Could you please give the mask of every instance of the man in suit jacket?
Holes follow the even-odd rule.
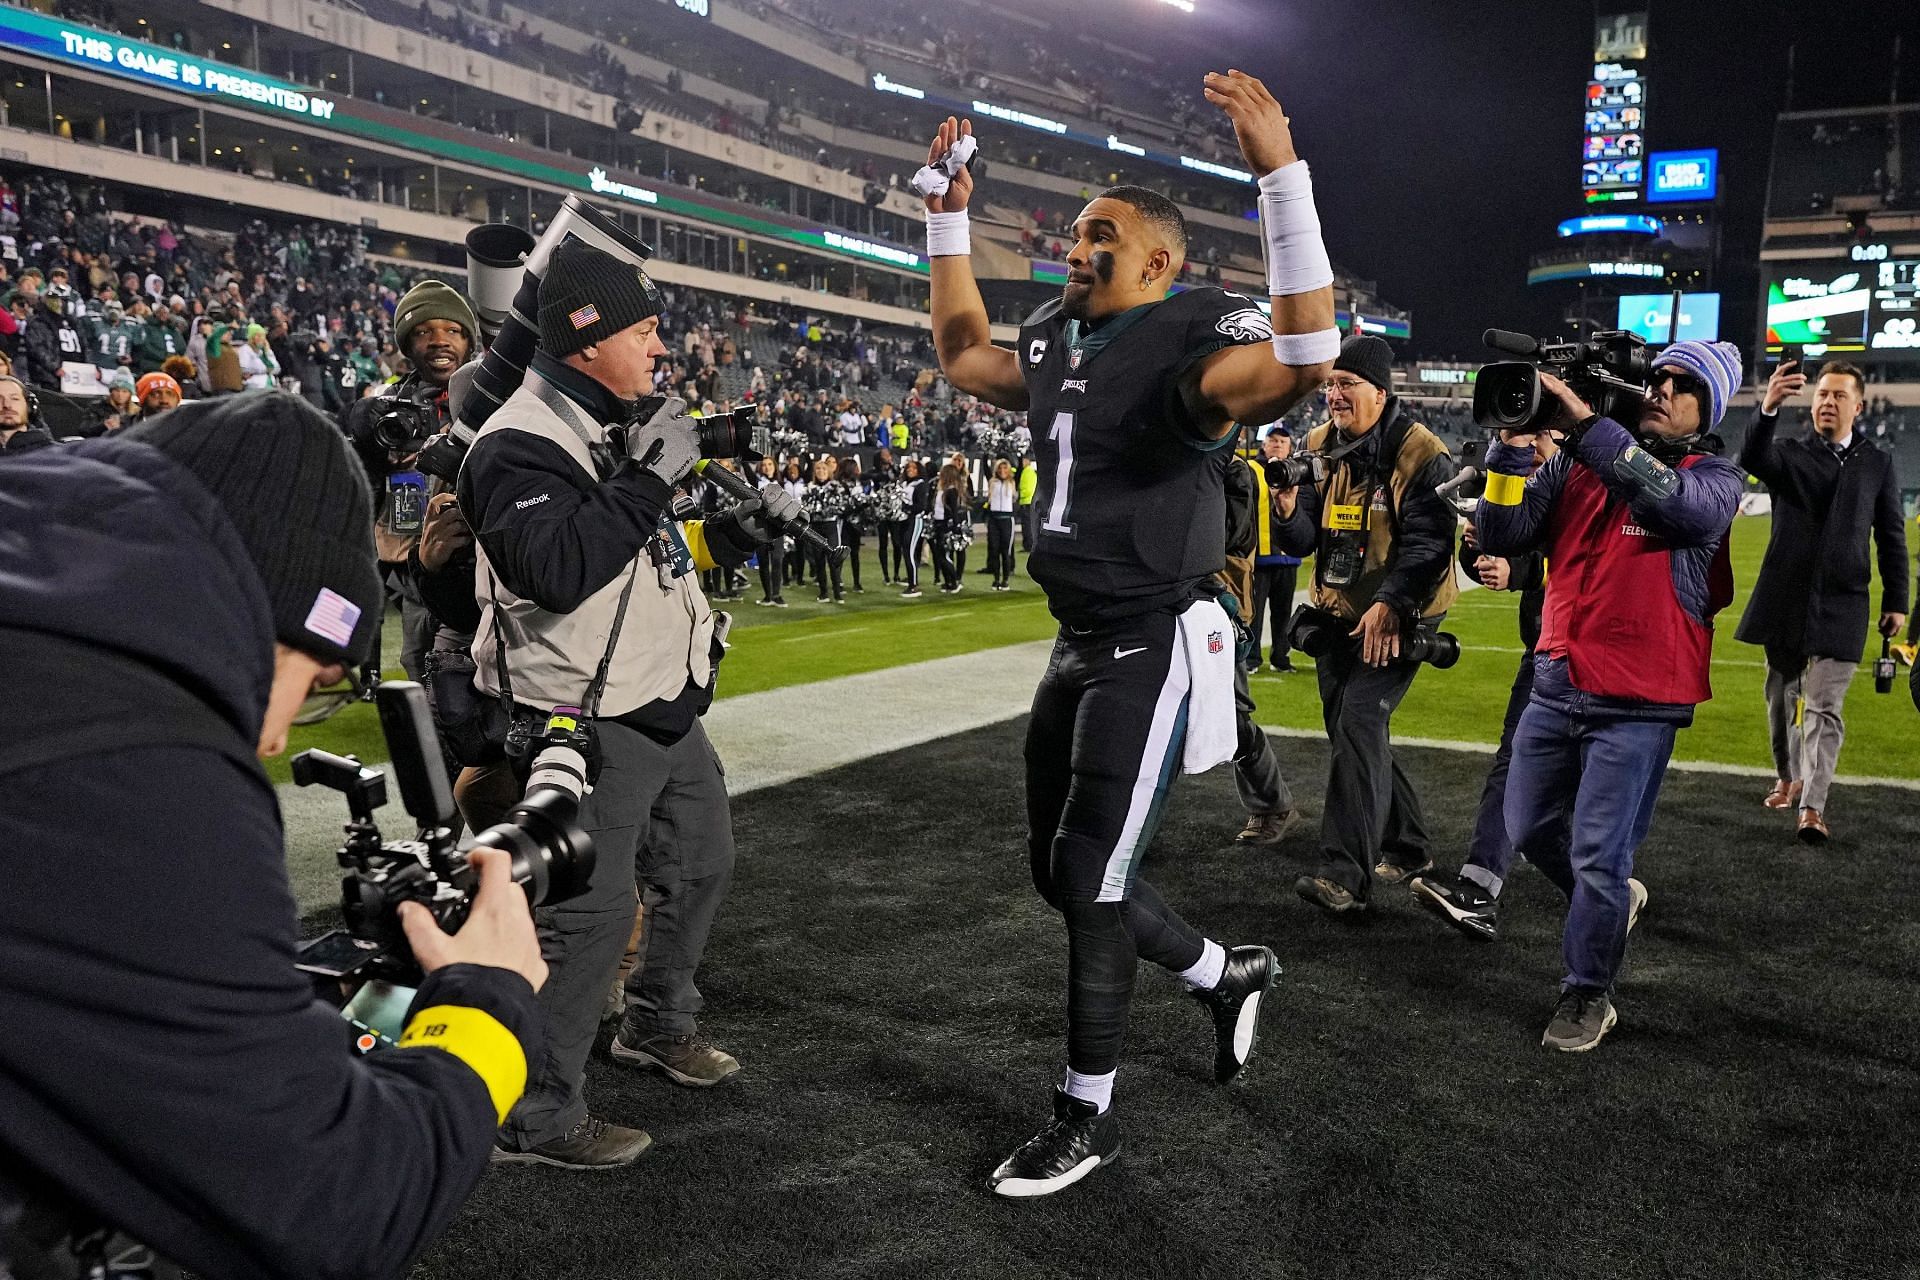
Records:
[[[1905,533],[1894,459],[1852,429],[1864,403],[1864,378],[1857,366],[1828,360],[1814,381],[1814,432],[1799,439],[1775,441],[1779,407],[1809,384],[1802,365],[1785,362],[1772,378],[1740,454],[1740,464],[1772,492],[1772,532],[1759,577],[1735,637],[1766,648],[1766,699],[1778,781],[1762,803],[1773,809],[1798,809],[1797,834],[1802,841],[1816,846],[1828,840],[1827,795],[1844,735],[1841,712],[1849,682],[1864,653],[1870,615],[1870,541],[1877,546],[1881,587],[1880,634],[1893,637],[1905,624],[1908,605]]]

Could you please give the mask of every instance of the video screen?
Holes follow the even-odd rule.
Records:
[[[1590,161],[1603,160],[1636,159],[1642,155],[1642,138],[1638,133],[1608,134],[1588,136],[1585,140],[1585,159]]]
[[[1680,323],[1677,332],[1671,330],[1673,299],[1671,294],[1629,295],[1619,298],[1616,327],[1637,333],[1651,343],[1664,344],[1670,340],[1679,341],[1697,340],[1710,341],[1719,339],[1720,294],[1716,292],[1684,293],[1681,299]]]
[[[1582,167],[1582,186],[1588,190],[1601,190],[1638,187],[1642,181],[1643,161],[1639,159],[1588,160]]]
[[[1870,277],[1858,265],[1838,260],[1815,263],[1767,263],[1766,340],[1768,353],[1777,353],[1786,345],[1813,345],[1840,352],[1865,350],[1868,311],[1873,291],[1869,284]]]
[[[1871,268],[1873,283],[1868,346],[1874,353],[1920,358],[1920,259],[1880,261]]]

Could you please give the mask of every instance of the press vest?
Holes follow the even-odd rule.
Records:
[[[1391,508],[1370,501],[1375,469],[1370,465],[1335,466],[1322,486],[1321,527],[1328,532],[1341,528],[1341,520],[1361,520],[1368,536],[1362,576],[1349,587],[1333,588],[1323,584],[1316,570],[1311,588],[1312,604],[1348,620],[1358,620],[1386,578],[1394,544],[1394,513],[1404,508],[1407,491],[1420,471],[1435,457],[1447,452],[1445,444],[1422,424],[1410,425],[1393,465],[1387,488]],[[1450,559],[1446,571],[1435,584],[1434,593],[1422,603],[1421,617],[1436,617],[1448,611],[1460,592]],[[1317,453],[1326,449],[1335,429],[1330,422],[1316,427],[1308,434],[1305,451]],[[1384,417],[1373,429],[1384,430],[1388,424]]]
[[[496,661],[497,635],[506,635],[508,676],[515,701],[542,710],[582,703],[606,649],[623,590],[631,579],[633,588],[601,700],[600,716],[612,719],[659,700],[676,698],[690,681],[704,688],[711,683],[712,612],[693,571],[668,580],[667,586],[644,548],[630,565],[568,614],[554,614],[514,594],[494,573],[483,549],[477,543],[476,596],[483,612],[472,648],[477,688],[497,695]],[[530,370],[523,385],[494,413],[476,439],[501,431],[526,431],[563,447],[585,476],[598,475],[586,443],[605,443],[606,428]],[[541,396],[543,392],[570,411],[566,419]]]
[[[1681,604],[1673,582],[1672,550],[1665,539],[1637,525],[1627,502],[1613,496],[1590,468],[1573,465],[1551,513],[1546,553],[1553,570],[1548,585],[1537,652],[1567,658],[1573,686],[1593,695],[1648,703],[1697,704],[1711,698],[1709,672],[1713,615],[1732,601],[1733,579],[1726,539],[1721,539],[1709,572],[1708,620],[1695,619]],[[1682,470],[1695,465],[1702,455],[1691,455],[1678,462]]]

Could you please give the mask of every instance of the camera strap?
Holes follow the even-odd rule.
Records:
[[[611,663],[624,622],[639,569],[639,560],[637,556],[621,595],[605,649],[581,705],[586,718],[590,720],[595,717],[610,671]],[[496,580],[489,565],[488,571],[489,597],[494,609],[494,629],[495,645],[494,664],[500,700],[510,720],[515,710],[506,658],[507,644],[505,629],[501,621],[502,612],[496,589]]]

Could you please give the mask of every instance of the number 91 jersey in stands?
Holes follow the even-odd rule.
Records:
[[[1066,624],[1090,626],[1165,608],[1213,593],[1199,586],[1225,564],[1225,500],[1218,452],[1233,440],[1210,441],[1190,422],[1176,385],[1194,363],[1227,346],[1270,341],[1271,322],[1248,298],[1204,286],[1115,315],[1091,331],[1061,315],[1057,298],[1040,307],[1022,326],[1017,354],[1029,394],[1029,422],[1038,474],[1032,517],[1038,534],[1028,561],[1030,575],[1046,590],[1052,614]]]

